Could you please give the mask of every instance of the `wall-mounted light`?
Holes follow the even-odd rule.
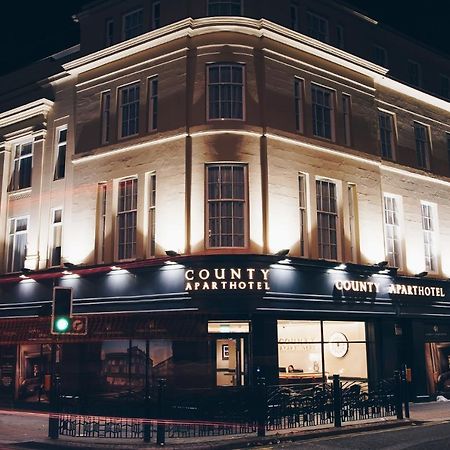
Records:
[[[426,271],[422,271],[424,272],[421,272],[417,274],[414,275],[415,277],[422,278],[427,276],[428,274],[428,272]]]
[[[172,250],[166,250],[165,252],[167,256],[172,257],[176,257],[181,255],[177,252]]]

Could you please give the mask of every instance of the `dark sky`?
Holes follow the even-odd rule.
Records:
[[[78,25],[71,20],[72,15],[80,10],[83,4],[90,3],[86,0],[29,1],[17,1],[4,0],[0,9],[2,21],[2,32],[0,38],[0,74],[4,74],[35,60],[39,59],[78,43]],[[347,0],[347,3],[367,12],[369,16],[450,55],[450,38],[448,30],[448,20],[450,16],[450,0],[430,0],[426,2],[419,3],[420,7],[414,7],[415,2],[411,0]]]

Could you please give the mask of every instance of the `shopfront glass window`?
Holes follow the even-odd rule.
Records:
[[[334,374],[339,374],[343,380],[367,380],[367,363],[365,329],[365,322],[311,321],[278,321],[278,341],[279,375],[281,381],[293,383],[315,383],[331,379]]]

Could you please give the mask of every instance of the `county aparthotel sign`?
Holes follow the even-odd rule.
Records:
[[[337,280],[334,285],[334,288],[338,291],[348,295],[376,294],[381,293],[386,293],[390,295],[426,297],[445,297],[446,295],[444,288],[437,286],[427,286],[393,283],[387,285],[376,282],[353,280]]]
[[[270,290],[269,279],[269,273],[270,269],[256,268],[231,268],[195,268],[185,270],[185,291],[203,291],[226,290],[247,290],[266,291]]]

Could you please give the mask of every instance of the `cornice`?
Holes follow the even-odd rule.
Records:
[[[42,98],[37,100],[30,103],[25,104],[13,109],[0,113],[0,128],[8,126],[43,114],[45,118],[51,109],[52,109],[54,102],[45,98]]]

